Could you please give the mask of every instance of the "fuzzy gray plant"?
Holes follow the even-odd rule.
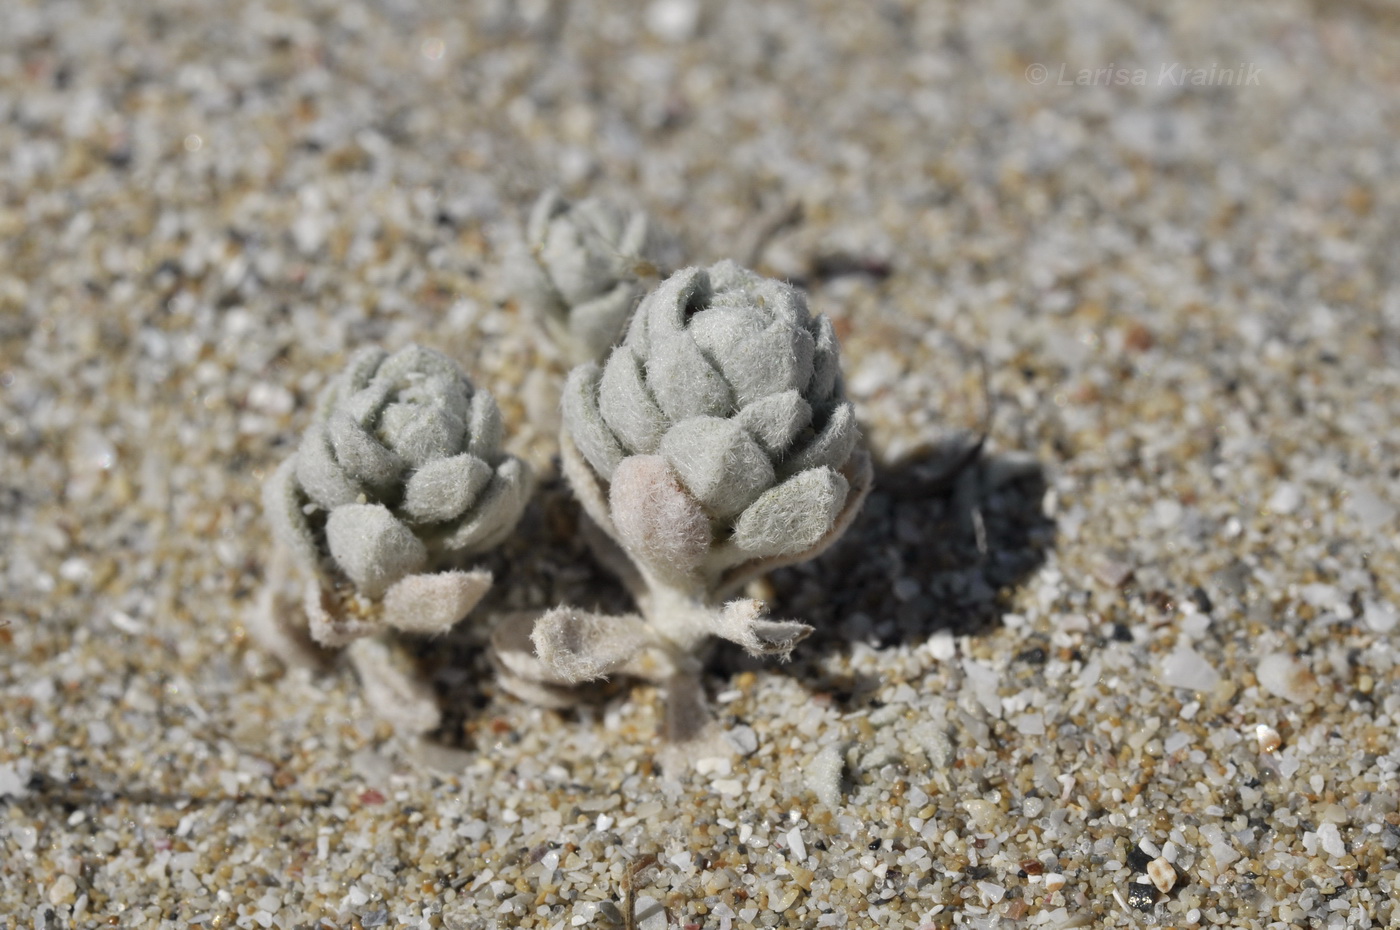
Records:
[[[460,568],[465,560],[498,544],[511,532],[528,500],[530,476],[525,464],[501,451],[502,427],[497,405],[488,392],[474,388],[457,363],[437,352],[412,344],[391,355],[377,348],[362,349],[321,395],[314,418],[294,456],[282,464],[264,485],[264,508],[277,540],[285,547],[304,581],[304,615],[311,640],[331,648],[390,628],[422,634],[442,633],[465,616],[491,587],[490,573]]]
[[[538,313],[555,340],[562,345],[572,361],[601,360],[619,339],[647,281],[658,275],[654,262],[656,247],[646,215],[639,211],[626,213],[595,197],[571,203],[551,189],[539,197],[527,220],[524,247],[513,256],[509,273],[521,297]]]
[[[602,366],[587,363],[573,370],[566,385],[561,443],[565,471],[587,514],[605,536],[602,549],[636,595],[640,615],[609,618],[563,606],[544,615],[533,627],[530,651],[517,633],[502,633],[496,652],[508,685],[539,700],[567,694],[559,689],[616,672],[664,682],[669,690],[668,734],[673,741],[694,739],[706,725],[697,655],[712,636],[735,642],[752,654],[786,656],[812,628],[800,622],[768,620],[759,601],[734,597],[746,583],[776,567],[809,559],[831,544],[848,527],[869,489],[871,470],[840,375],[837,340],[829,319],[810,314],[801,291],[728,262],[677,272],[645,297],[632,319],[625,339]]]

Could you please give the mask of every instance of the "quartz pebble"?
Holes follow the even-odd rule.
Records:
[[[1158,891],[1163,894],[1169,893],[1177,881],[1177,874],[1173,865],[1164,858],[1159,856],[1150,861],[1146,868],[1146,874]]]
[[[1318,687],[1317,681],[1310,669],[1301,661],[1293,656],[1281,653],[1272,653],[1261,659],[1256,669],[1256,674],[1262,687],[1271,694],[1297,704],[1305,703],[1317,695]]]

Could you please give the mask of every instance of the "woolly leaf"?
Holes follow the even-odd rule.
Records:
[[[798,452],[782,463],[782,474],[789,475],[812,468],[827,466],[839,469],[844,465],[859,439],[853,408],[850,403],[842,403],[831,411],[824,426],[814,439]]]
[[[370,346],[356,351],[341,376],[340,381],[343,387],[344,396],[348,396],[363,389],[370,384],[383,363],[390,355],[380,347]]]
[[[714,292],[719,293],[750,288],[766,280],[762,275],[745,267],[730,259],[724,259],[706,269],[710,285]]]
[[[539,660],[565,683],[576,683],[604,677],[625,665],[643,649],[655,642],[655,637],[649,626],[638,617],[632,615],[618,616],[598,615],[567,606],[553,609],[542,616],[536,623],[531,635]]]
[[[574,204],[571,212],[576,225],[596,237],[604,246],[601,252],[610,259],[613,266],[619,264],[623,234],[624,220],[621,210],[598,198],[588,197]]]
[[[405,632],[428,635],[444,633],[469,613],[489,590],[492,584],[492,577],[489,572],[477,570],[469,572],[459,571],[407,575],[392,585],[383,597],[384,620],[390,625]]]
[[[640,358],[645,358],[649,351],[650,341],[648,319],[649,312],[648,308],[655,291],[643,297],[629,319],[622,344],[627,346]]]
[[[460,365],[444,354],[416,344],[409,344],[385,359],[375,374],[375,379],[386,381],[401,389],[412,381],[434,376],[442,377],[456,381],[464,378]]]
[[[834,328],[830,319],[824,316],[818,316],[814,322],[815,349],[811,379],[806,392],[809,403],[820,404],[833,397],[840,371],[839,360],[839,349]]]
[[[636,211],[630,215],[617,240],[620,253],[624,256],[645,258],[651,250],[650,224],[647,215],[641,211]]]
[[[362,594],[377,599],[396,581],[408,574],[421,570],[427,561],[427,551],[422,542],[384,506],[376,504],[350,504],[333,509],[327,518],[326,535],[331,555],[336,563]]]
[[[503,691],[518,699],[534,706],[558,710],[564,710],[576,707],[583,701],[587,699],[587,695],[580,693],[580,689],[565,685],[550,685],[514,672],[501,661],[495,664],[495,683]]]
[[[789,448],[798,434],[810,424],[812,416],[811,408],[795,389],[760,399],[743,408],[735,418],[758,442],[771,456],[778,457]]]
[[[610,490],[610,511],[621,542],[635,559],[662,576],[684,575],[697,567],[711,545],[711,532],[708,517],[697,501],[683,488],[664,458],[658,455],[626,457],[615,470]]]
[[[673,426],[662,439],[659,449],[688,489],[716,516],[722,518],[736,515],[760,496],[773,482],[775,475],[771,462],[757,442],[736,421],[715,417],[700,416],[686,420]]]
[[[743,550],[759,557],[801,552],[817,544],[831,529],[848,493],[847,480],[828,466],[804,471],[768,490],[746,509],[735,523],[734,540]]]
[[[460,451],[466,426],[462,420],[443,407],[404,403],[392,403],[386,407],[381,418],[380,431],[387,445],[396,451],[409,464],[417,467],[435,459],[455,455]]]
[[[452,531],[443,541],[445,549],[469,552],[482,551],[499,543],[513,530],[528,501],[530,489],[530,474],[526,465],[518,459],[508,458],[496,470],[490,481],[463,523]]]
[[[673,422],[696,416],[725,416],[734,409],[734,396],[723,376],[708,361],[692,339],[684,335],[665,337],[653,332],[651,338],[651,348],[646,365],[646,383],[659,407]]]
[[[315,420],[324,420],[333,408],[345,399],[368,386],[378,368],[388,356],[387,352],[377,347],[364,347],[353,354],[345,369],[329,382],[318,398],[315,415]]]
[[[531,637],[532,632],[539,615],[521,612],[506,615],[492,630],[490,641],[494,661],[508,671],[521,678],[556,685],[563,683],[536,655]]]
[[[590,198],[571,205],[553,191],[546,191],[533,206],[526,229],[528,255],[508,256],[507,270],[522,297],[545,315],[550,334],[562,339],[569,354],[580,361],[601,360],[620,337],[641,290],[636,279],[653,267],[646,253],[651,252],[647,218],[641,211],[625,212],[601,200]]]
[[[396,401],[427,407],[435,407],[443,410],[456,420],[466,423],[469,419],[471,402],[474,396],[470,385],[460,371],[454,376],[439,374],[429,374],[422,376],[409,375],[399,384]]]
[[[536,247],[539,260],[566,304],[571,307],[588,300],[611,288],[616,280],[616,264],[615,249],[600,232],[585,222],[577,222],[574,216],[580,213],[577,205],[572,212],[550,220],[544,240]]]
[[[608,426],[629,451],[636,453],[653,453],[668,425],[664,415],[650,396],[646,388],[641,364],[630,350],[624,347],[612,353],[604,367],[599,386],[599,409]]]
[[[465,451],[488,462],[493,462],[499,458],[501,444],[503,440],[503,429],[499,409],[492,395],[485,391],[477,391],[471,399],[469,411],[466,416],[467,428],[467,442]]]
[[[306,433],[296,455],[296,476],[299,483],[310,499],[322,508],[327,510],[342,505],[357,502],[363,491],[346,473],[335,457],[324,425],[314,424]]]
[[[691,319],[689,329],[690,336],[706,356],[722,369],[729,355],[742,348],[746,343],[761,336],[770,323],[769,316],[753,304],[736,306],[722,305],[712,305],[696,314]],[[726,295],[722,293],[715,298],[722,299]]]
[[[709,275],[704,268],[690,267],[676,272],[651,291],[638,308],[637,313],[645,316],[644,346],[632,345],[639,355],[649,355],[657,341],[683,334],[689,316],[707,306],[712,293]],[[628,343],[632,342],[632,330],[629,328]]]
[[[574,443],[596,472],[605,480],[610,480],[614,470],[623,457],[624,452],[604,420],[598,406],[598,391],[600,372],[596,364],[589,363],[573,368],[566,381],[563,399],[564,424]]]
[[[348,477],[358,484],[381,489],[392,485],[400,476],[405,466],[403,459],[369,434],[359,422],[343,411],[337,410],[332,412],[327,423],[327,432],[336,459]]]
[[[762,604],[756,600],[742,599],[727,603],[723,609],[714,615],[713,634],[742,646],[752,656],[778,656],[786,660],[795,646],[814,630],[811,626],[795,621],[775,621],[765,618]]]
[[[440,522],[455,519],[468,511],[491,480],[493,471],[488,464],[470,453],[464,453],[448,458],[430,461],[415,472],[406,483],[402,510],[412,520],[422,523]]]
[[[640,288],[630,281],[624,281],[598,296],[575,305],[569,312],[568,327],[570,335],[586,352],[588,358],[602,359],[617,341],[624,328],[636,302]]]
[[[557,189],[552,188],[543,192],[533,205],[527,220],[526,237],[533,246],[542,243],[548,232],[549,222],[556,216],[568,209],[568,205]]]
[[[391,386],[385,382],[376,381],[360,390],[342,397],[335,405],[335,411],[345,414],[366,429],[377,421],[385,406],[394,395]],[[328,411],[326,419],[333,415]]]
[[[583,697],[577,689],[564,683],[536,656],[530,636],[538,615],[519,613],[509,615],[491,632],[490,653],[498,685],[517,698],[535,705],[559,709],[576,706]]]
[[[766,326],[763,316],[739,308],[717,307],[697,315],[691,329],[697,344],[716,365],[730,384],[739,403],[744,405],[772,394],[804,387],[810,379],[812,370],[813,340],[804,328],[780,320]]]
[[[763,277],[745,269],[739,269],[743,274],[730,279],[733,283],[716,278],[712,267],[711,280],[714,290],[709,302],[710,307],[742,310],[748,315],[760,321],[761,328],[777,323],[784,327],[807,331],[811,320],[802,292],[783,282]]]
[[[263,506],[275,538],[288,548],[297,562],[307,569],[314,570],[320,560],[315,537],[307,521],[303,508],[307,501],[296,479],[296,459],[288,459],[277,468],[263,486]]]

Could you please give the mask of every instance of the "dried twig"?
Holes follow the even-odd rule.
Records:
[[[637,930],[636,906],[636,890],[646,876],[658,864],[656,855],[647,854],[629,863],[621,882],[621,909],[624,920],[624,930]],[[669,913],[667,916],[669,925]]]

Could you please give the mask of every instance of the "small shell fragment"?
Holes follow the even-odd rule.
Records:
[[[1266,724],[1258,724],[1256,728],[1256,737],[1260,753],[1274,753],[1282,746],[1281,734],[1274,728]]]
[[[1175,886],[1177,875],[1174,866],[1163,857],[1159,856],[1149,862],[1146,868],[1146,874],[1158,891],[1165,895]]]

